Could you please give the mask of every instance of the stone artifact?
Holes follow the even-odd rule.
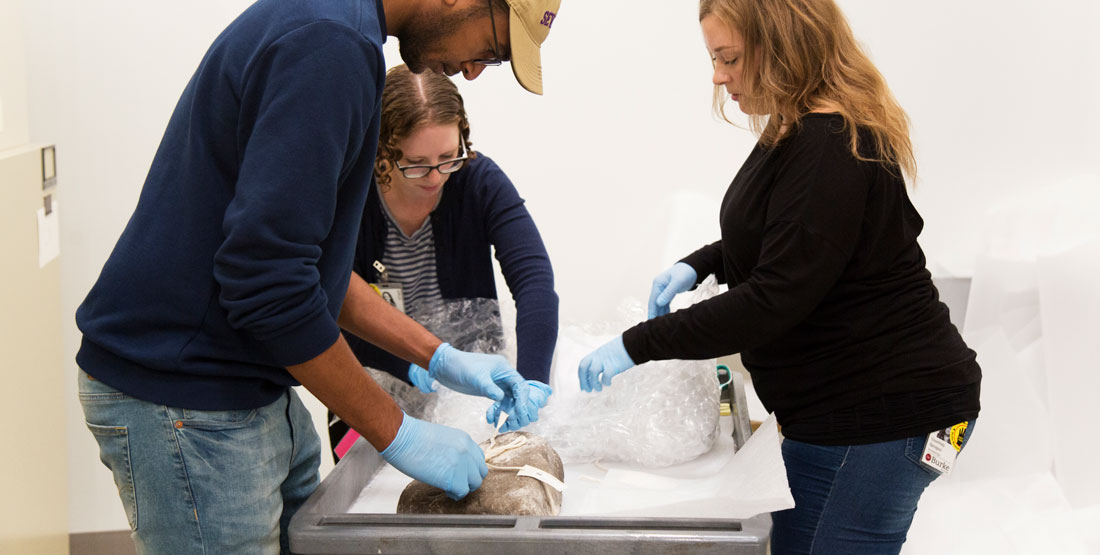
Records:
[[[481,514],[555,516],[560,512],[562,493],[550,484],[533,477],[519,475],[524,467],[529,466],[549,474],[559,482],[564,482],[564,469],[560,458],[547,441],[540,437],[526,432],[513,432],[499,435],[480,444],[485,453],[489,471],[480,488],[458,501],[448,498],[442,490],[417,481],[410,483],[402,493],[398,502],[397,514]]]

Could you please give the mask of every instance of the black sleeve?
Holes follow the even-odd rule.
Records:
[[[679,261],[690,265],[696,272],[697,276],[696,285],[700,284],[708,275],[714,274],[719,284],[726,283],[726,278],[722,262],[722,244],[720,240],[699,249]]]
[[[638,324],[623,334],[624,343],[632,359],[639,364],[652,360],[675,359],[702,359],[736,353],[766,344],[807,318],[843,274],[858,242],[866,203],[870,173],[849,153],[847,142],[835,133],[793,136],[784,156],[776,158],[777,169],[765,219],[759,259],[746,279],[722,294],[682,310]]]

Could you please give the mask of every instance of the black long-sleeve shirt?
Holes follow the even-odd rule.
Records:
[[[665,359],[702,359],[740,352],[764,406],[776,414],[787,438],[825,444],[853,444],[886,441],[924,433],[978,416],[980,371],[974,356],[950,321],[947,307],[940,302],[917,239],[924,223],[911,203],[899,172],[881,163],[861,162],[852,155],[843,120],[839,115],[813,114],[806,116],[790,136],[773,148],[756,145],[727,191],[720,210],[721,241],[703,247],[684,259],[701,278],[714,273],[730,290],[704,302],[637,325],[623,333],[625,348],[636,363]],[[861,148],[873,153],[869,134],[862,133]]]

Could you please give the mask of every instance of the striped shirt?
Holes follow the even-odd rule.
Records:
[[[387,219],[387,230],[383,258],[382,262],[386,268],[389,283],[396,283],[402,286],[405,310],[410,316],[416,314],[419,309],[442,300],[437,274],[434,237],[430,218],[427,218],[422,226],[410,236],[405,234],[396,223],[395,219],[383,200],[382,207]]]

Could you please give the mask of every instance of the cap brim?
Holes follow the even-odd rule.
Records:
[[[519,84],[532,93],[542,95],[543,90],[540,45],[528,35],[525,27],[516,14],[515,10],[510,10],[510,23],[509,28],[511,51],[510,65]]]

